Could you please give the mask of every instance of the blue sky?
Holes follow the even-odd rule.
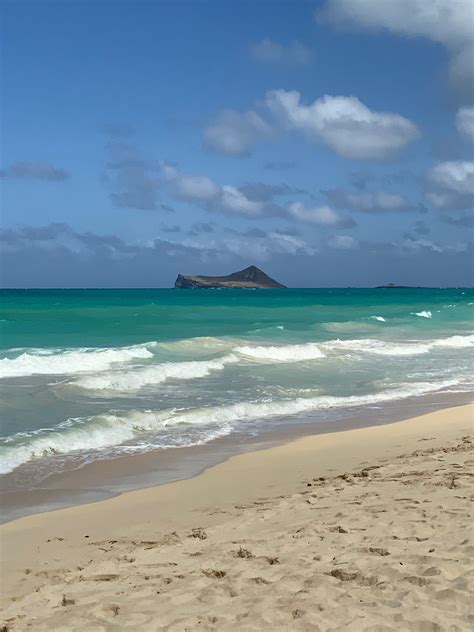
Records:
[[[472,285],[472,239],[474,107],[473,100],[474,3],[467,0],[326,0],[319,2],[215,2],[87,1],[3,2],[2,48],[4,95],[1,154],[3,285],[27,287],[70,286],[170,286],[178,272],[223,274],[254,263],[291,286],[370,285],[387,282],[434,285]]]

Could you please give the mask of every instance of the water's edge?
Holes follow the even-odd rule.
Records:
[[[473,402],[473,393],[438,393],[385,403],[381,406],[371,406],[354,410],[350,416],[342,419],[289,424],[280,429],[263,432],[256,437],[250,437],[240,433],[234,433],[202,445],[176,449],[156,450],[143,454],[126,456],[110,460],[93,462],[79,469],[52,475],[37,485],[25,490],[10,487],[7,475],[0,477],[0,505],[2,509],[0,523],[6,523],[26,516],[84,504],[94,503],[131,491],[157,486],[191,478],[237,454],[265,449],[290,442],[300,437],[393,423],[435,411],[462,405]]]

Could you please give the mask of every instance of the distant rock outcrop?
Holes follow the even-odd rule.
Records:
[[[398,284],[388,283],[390,284],[376,286],[375,289],[416,289],[420,289],[418,285],[417,287],[413,286],[397,285]]]
[[[261,270],[255,266],[249,266],[243,270],[224,276],[183,275],[179,274],[175,283],[176,288],[194,289],[195,288],[283,288],[287,287],[271,278]]]

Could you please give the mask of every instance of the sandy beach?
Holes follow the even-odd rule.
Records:
[[[471,405],[447,409],[392,424],[307,437],[268,450],[238,455],[188,480],[125,494],[105,501],[22,518],[1,526],[2,586],[2,630],[179,630],[400,630],[433,631],[473,629],[474,613],[469,604],[472,591],[472,517],[469,504],[473,486],[472,451],[473,409]]]

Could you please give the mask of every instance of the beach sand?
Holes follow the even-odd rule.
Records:
[[[1,630],[70,631],[147,630],[348,630],[415,630],[420,632],[470,630],[474,625],[474,612],[470,606],[472,583],[473,526],[469,503],[473,493],[473,405],[443,410],[392,424],[307,437],[268,450],[238,455],[192,479],[129,493],[97,503],[25,517],[1,526],[2,600]]]

